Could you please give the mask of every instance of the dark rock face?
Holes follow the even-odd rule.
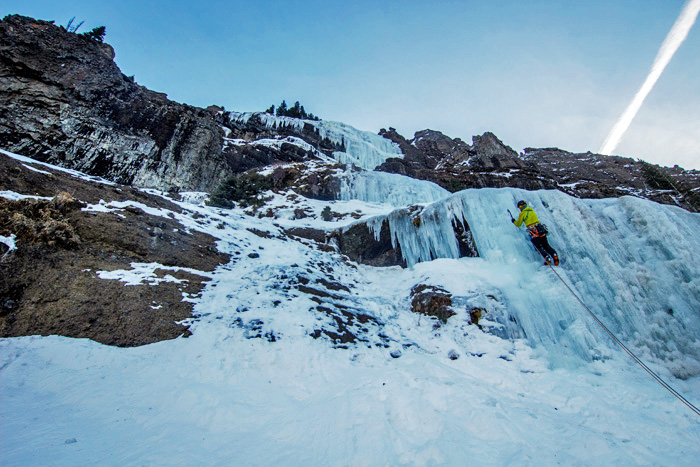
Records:
[[[431,181],[453,192],[468,188],[501,187],[514,187],[528,190],[547,189],[558,189],[574,196],[584,198],[620,197],[626,194],[646,198],[660,203],[677,205],[692,212],[700,212],[700,172],[683,170],[679,167],[667,168],[627,158],[600,155],[591,153],[575,154],[556,148],[535,149],[526,147],[524,154],[519,155],[490,132],[474,137],[471,146],[458,139],[452,139],[436,131],[428,130],[417,132],[412,140],[408,141],[394,130],[382,130],[381,134],[397,143],[406,155],[405,159],[391,158],[376,169]]]
[[[165,95],[147,90],[122,74],[114,62],[114,51],[110,46],[60,28],[49,22],[13,15],[0,20],[0,147],[41,160],[66,166],[126,184],[164,189],[208,190],[212,188],[222,176],[233,171],[222,154],[223,131],[207,111],[169,101]]]
[[[448,158],[460,161],[468,159],[470,155],[470,147],[459,138],[452,139],[437,131],[429,130],[425,130],[416,132],[412,141],[416,148],[436,162],[436,166],[441,162]]]
[[[411,171],[423,168],[434,169],[445,156],[448,152],[433,151],[424,146],[417,146],[408,141],[402,136],[396,132],[395,128],[390,128],[389,130],[381,129],[379,134],[396,143],[404,154],[404,158],[392,158],[383,164],[392,164],[398,169],[395,173],[400,173],[406,175]],[[419,139],[419,133],[437,133],[430,130],[426,130],[423,132],[416,133],[416,139]]]
[[[700,194],[697,190],[700,186],[700,172],[694,170],[686,171],[677,166],[671,168],[663,167],[628,158],[587,153],[574,154],[557,148],[536,149],[526,148],[522,160],[535,166],[545,175],[555,181],[561,190],[580,198],[594,198],[617,197],[625,195],[633,195],[643,197],[664,204],[677,205],[692,212],[700,212]]]
[[[282,162],[297,162],[317,158],[345,148],[320,137],[312,125],[307,124],[300,130],[291,126],[268,128],[257,114],[242,123],[231,117],[231,113],[215,106],[203,109],[171,102],[165,94],[151,91],[135,83],[132,77],[124,76],[114,62],[114,50],[108,45],[68,31],[49,22],[13,15],[0,20],[0,147],[40,160],[72,168],[124,184],[165,190],[211,191],[223,180],[234,174]],[[256,144],[256,139],[280,140],[278,145]],[[294,144],[294,138],[302,139],[306,144]]]
[[[215,119],[221,126],[227,129],[228,135],[225,139],[224,156],[231,167],[237,173],[281,163],[299,162],[330,155],[335,151],[344,151],[344,146],[335,144],[329,140],[321,137],[313,125],[305,122],[299,130],[293,126],[277,126],[269,129],[262,120],[264,114],[254,114],[245,121],[238,121],[231,112],[220,112],[215,115]],[[279,140],[279,145],[259,144],[259,140]],[[295,139],[303,140],[303,145],[294,144]],[[236,144],[230,144],[236,139]]]
[[[355,224],[346,230],[342,230],[336,233],[336,237],[340,252],[346,255],[353,261],[373,266],[393,266],[398,265],[406,268],[406,262],[402,256],[400,246],[394,248],[392,245],[388,221],[383,221],[381,228],[379,240],[376,240],[368,225],[364,223]]]
[[[465,218],[459,219],[456,218],[452,220],[452,227],[457,240],[460,254],[460,257],[479,257],[479,253],[469,226]]]
[[[454,192],[469,188],[500,187],[515,187],[533,190],[540,189],[552,189],[557,187],[555,182],[541,175],[536,168],[528,166],[513,149],[505,145],[494,135],[488,132],[481,136],[474,136],[472,147],[459,139],[452,139],[437,131],[425,130],[416,133],[410,143],[392,129],[380,133],[398,143],[406,155],[405,159],[391,158],[381,165],[376,170],[402,174],[414,178],[432,181],[450,191]],[[411,150],[404,149],[407,145]]]
[[[474,136],[472,148],[474,155],[469,162],[469,164],[484,169],[519,169],[525,166],[511,147],[507,146],[492,133],[487,132],[480,136]]]

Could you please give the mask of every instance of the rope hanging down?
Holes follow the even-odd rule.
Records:
[[[680,394],[663,380],[626,347],[595,315],[584,303],[561,277],[554,268],[550,264],[550,267],[554,273],[576,299],[593,318],[617,344],[658,382],[688,407],[698,415],[700,415],[700,410],[687,400]]]

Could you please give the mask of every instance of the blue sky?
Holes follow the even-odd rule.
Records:
[[[125,74],[134,75],[137,83],[166,94],[173,100],[203,107],[213,104],[240,111],[262,110],[283,100],[301,102],[307,110],[325,119],[341,121],[371,132],[392,126],[409,139],[415,131],[430,128],[471,143],[471,136],[490,130],[518,152],[525,147],[558,147],[574,152],[598,151],[605,137],[646,77],[659,48],[685,3],[681,0],[592,0],[576,2],[562,0],[420,1],[205,1],[50,1],[26,0],[0,4],[0,16],[16,13],[66,24],[71,17],[86,21],[81,32],[103,24],[107,29],[106,41],[116,49],[116,62]],[[666,69],[615,152],[656,163],[700,169],[700,27],[696,24]]]

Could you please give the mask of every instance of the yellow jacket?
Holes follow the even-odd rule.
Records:
[[[530,227],[532,225],[539,223],[539,220],[534,210],[528,206],[521,210],[520,214],[518,218],[514,223],[516,227],[520,227],[524,221],[526,227]]]

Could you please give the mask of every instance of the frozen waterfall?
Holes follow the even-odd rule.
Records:
[[[508,316],[496,317],[505,334],[527,337],[533,343],[561,351],[563,347],[586,359],[607,358],[613,344],[592,319],[588,318],[575,300],[542,262],[523,229],[515,229],[505,209],[514,210],[515,201],[525,198],[550,230],[550,242],[564,260],[558,271],[590,308],[624,341],[641,351],[643,356],[663,359],[667,367],[681,377],[700,373],[700,255],[700,215],[634,197],[597,200],[576,199],[558,191],[527,191],[516,189],[469,189],[429,205],[419,214],[420,222],[415,222],[404,208],[374,219],[370,224],[377,234],[383,220],[388,220],[394,245],[399,245],[409,266],[436,258],[457,258],[459,254],[452,223],[463,218],[468,222],[481,258],[501,272],[492,282],[507,302]]]
[[[450,196],[450,192],[436,184],[428,181],[414,179],[395,174],[371,171],[347,171],[341,178],[341,184],[340,199],[345,201],[350,200],[359,200],[367,202],[382,203],[397,207],[413,204],[430,203]]]
[[[335,151],[332,156],[340,163],[353,164],[364,169],[372,170],[389,158],[395,157],[402,158],[403,155],[397,144],[377,134],[366,131],[362,131],[344,123],[322,120],[318,121],[310,120],[304,120],[288,117],[278,117],[267,113],[255,112],[247,112],[243,113],[231,112],[231,120],[240,123],[247,123],[253,116],[257,116],[267,128],[289,127],[301,132],[305,125],[310,125],[317,131],[321,138],[328,139],[333,143],[344,147],[345,151]]]

